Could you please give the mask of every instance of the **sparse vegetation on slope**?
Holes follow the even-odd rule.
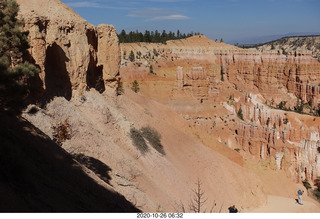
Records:
[[[161,136],[158,131],[148,126],[147,127],[143,127],[141,130],[142,136],[148,140],[148,141],[152,146],[154,148],[160,153],[163,155],[165,155],[165,152],[161,143]]]
[[[144,127],[139,130],[135,128],[131,128],[130,133],[131,138],[133,142],[136,147],[143,155],[150,150],[149,149],[149,148],[146,141],[147,140],[154,149],[160,153],[160,154],[165,155],[165,152],[163,146],[161,142],[161,136],[158,131],[154,129],[149,126],[145,127]]]
[[[135,207],[121,195],[98,182],[91,176],[83,170],[84,167],[77,162],[63,149],[37,128],[25,120],[17,117],[8,115],[0,110],[0,140],[1,144],[0,151],[0,181],[0,190],[3,197],[0,201],[0,212],[78,212],[135,212],[140,211]],[[106,180],[110,179],[108,166],[99,162],[95,159],[76,156],[83,163],[96,173],[100,175],[101,179]]]
[[[135,81],[134,79],[134,83],[133,81],[131,89],[136,93],[138,93],[140,91],[139,84],[136,79]]]
[[[131,128],[130,132],[130,136],[132,140],[134,145],[143,155],[147,152],[149,151],[148,145],[147,145],[145,140],[140,131],[135,128]]]
[[[71,139],[71,129],[69,124],[67,120],[65,120],[54,126],[52,127],[53,133],[53,140],[58,144],[61,146],[63,142],[69,139]]]
[[[118,85],[116,92],[117,96],[125,94],[124,93],[123,82],[119,82]]]

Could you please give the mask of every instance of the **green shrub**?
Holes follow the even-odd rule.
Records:
[[[306,178],[304,181],[302,181],[305,188],[308,190],[312,188],[310,184]]]
[[[220,70],[221,77],[221,81],[224,81],[224,74],[223,65],[221,65],[221,72]]]
[[[140,91],[139,84],[136,79],[135,81],[134,79],[134,83],[133,81],[131,89],[136,93],[138,93]]]
[[[319,201],[320,197],[320,191],[318,190],[313,190],[313,194]]]
[[[285,108],[287,101],[281,101],[277,106],[278,108],[282,110],[285,109]]]
[[[241,120],[245,120],[243,118],[243,115],[241,107],[240,107],[238,111],[237,115]]]
[[[140,131],[134,128],[131,128],[130,132],[130,136],[132,140],[134,145],[143,155],[147,152],[149,151],[148,145],[147,145],[145,140]]]
[[[135,56],[132,50],[131,51],[129,56],[129,60],[132,62],[136,61],[135,60]]]
[[[117,95],[120,96],[118,95],[123,95],[124,93],[123,82],[119,82],[118,85],[117,89],[116,90]]]
[[[319,176],[316,180],[315,178],[314,184],[317,188],[312,191],[313,194],[319,201],[320,197],[320,178]]]
[[[152,147],[157,150],[157,151],[163,155],[165,155],[165,152],[161,143],[161,135],[154,129],[148,126],[146,127],[144,127],[140,130],[143,137],[148,140]]]

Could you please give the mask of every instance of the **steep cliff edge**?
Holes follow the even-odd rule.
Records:
[[[71,9],[58,0],[29,0],[31,1],[18,0],[20,7],[20,11],[19,16],[24,19],[25,24],[24,29],[29,32],[30,46],[30,61],[37,65],[41,70],[39,78],[31,83],[34,94],[40,96],[44,95],[46,99],[50,99],[55,96],[62,96],[70,100],[74,91],[82,92],[87,88],[95,88],[101,92],[105,90],[105,85],[115,88],[119,71],[120,55],[120,50],[115,28],[110,25],[101,25],[97,27],[90,24],[78,15]]]

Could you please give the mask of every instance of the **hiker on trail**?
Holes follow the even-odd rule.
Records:
[[[228,208],[230,214],[231,213],[238,213],[238,211],[236,207],[235,206],[234,204],[233,206],[232,206]]]
[[[305,191],[301,190],[301,188],[299,188],[298,193],[298,202],[300,205],[304,205],[302,203],[302,195],[304,192]]]

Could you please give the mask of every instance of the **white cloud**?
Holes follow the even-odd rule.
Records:
[[[152,2],[163,2],[167,3],[174,2],[189,2],[194,0],[149,0]]]
[[[124,7],[120,7],[107,5],[104,3],[100,3],[96,1],[82,1],[80,2],[66,2],[65,4],[69,6],[69,7],[80,8],[102,8],[106,9],[125,10],[132,10],[136,8]]]
[[[70,7],[101,7],[101,5],[99,3],[87,1],[83,1],[85,2],[66,2],[65,4],[69,6]]]
[[[147,21],[154,21],[169,20],[186,20],[191,18],[183,15],[177,14],[174,15],[162,16],[160,16],[151,18],[146,20]]]
[[[132,12],[128,14],[129,17],[146,18],[145,22],[146,21],[151,21],[170,20],[183,20],[190,19],[190,17],[188,17],[179,13],[174,11],[170,11],[162,8],[144,8],[146,9],[142,9],[131,11]]]

